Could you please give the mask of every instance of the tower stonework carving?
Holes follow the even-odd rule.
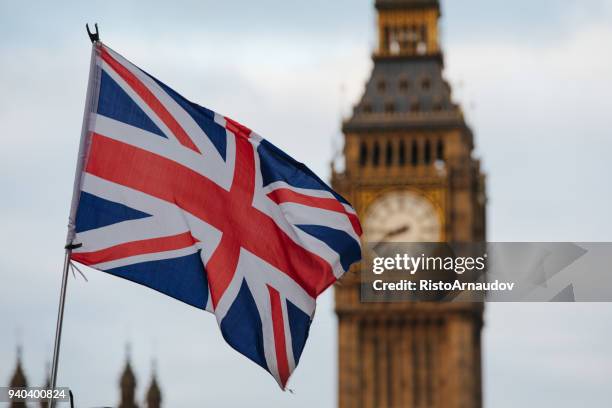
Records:
[[[480,242],[485,240],[485,184],[479,161],[473,157],[473,135],[465,121],[461,108],[452,101],[450,86],[443,77],[444,63],[438,40],[439,1],[435,0],[377,0],[378,47],[373,56],[374,66],[361,100],[355,105],[352,116],[343,123],[345,168],[340,172],[332,171],[332,186],[355,206],[364,227],[364,241],[428,242]],[[483,305],[476,303],[360,303],[360,266],[356,264],[335,288],[336,311],[339,324],[339,367],[338,400],[340,408],[411,407],[477,408],[482,406],[481,375],[481,331],[483,324]]]

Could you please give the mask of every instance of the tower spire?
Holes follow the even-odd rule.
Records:
[[[19,344],[16,349],[16,366],[12,377],[10,382],[9,387],[14,388],[19,388],[28,386],[26,377],[23,370],[22,365],[22,346]],[[12,408],[25,408],[26,404],[22,402],[14,402],[9,406]]]
[[[152,373],[151,382],[148,389],[146,396],[147,408],[160,408],[161,404],[161,392],[157,380],[157,362],[154,357],[152,360]]]
[[[119,408],[137,408],[137,405],[135,399],[136,379],[131,366],[131,347],[130,343],[126,343],[126,360],[125,367],[122,374],[120,378],[121,400],[119,404]]]

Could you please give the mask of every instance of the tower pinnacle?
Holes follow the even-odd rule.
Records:
[[[146,396],[147,408],[160,408],[161,404],[161,392],[157,380],[157,367],[156,369],[157,364],[155,359],[153,359],[152,364],[152,375],[151,382],[148,389]]]
[[[126,362],[124,370],[120,378],[121,400],[118,408],[137,408],[135,400],[136,379],[131,366],[130,359],[131,349],[129,343],[126,347]]]
[[[24,373],[22,366],[22,349],[21,345],[19,345],[16,352],[17,356],[15,371],[14,372],[10,382],[9,387],[14,388],[27,387],[27,380]],[[12,408],[19,408],[26,407],[26,404],[22,402],[14,402],[9,406]]]

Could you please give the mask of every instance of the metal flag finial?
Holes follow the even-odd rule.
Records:
[[[86,29],[89,37],[92,43],[94,43],[98,41],[100,41],[99,32],[97,23],[94,23],[95,31],[96,32],[91,32],[88,24],[86,24]]]

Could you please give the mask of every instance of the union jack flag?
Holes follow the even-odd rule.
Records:
[[[314,313],[316,297],[342,276],[361,255],[359,239],[362,231],[354,209],[310,170],[246,127],[231,119],[189,101],[100,42],[93,46],[87,101],[69,226],[68,243],[78,247],[72,251],[71,259],[94,268],[144,285],[196,307],[214,313],[223,336],[229,345],[271,373],[283,389],[300,358]]]

